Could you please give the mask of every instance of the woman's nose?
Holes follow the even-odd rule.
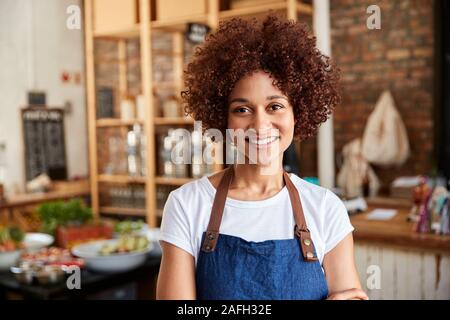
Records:
[[[257,111],[253,119],[252,127],[259,135],[263,135],[273,127],[271,119],[269,115],[265,112],[261,111]]]

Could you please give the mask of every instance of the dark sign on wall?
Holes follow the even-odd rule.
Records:
[[[46,96],[45,92],[39,91],[32,91],[28,92],[28,105],[33,106],[37,106],[44,107],[46,104]]]
[[[52,180],[62,180],[67,179],[67,170],[65,146],[64,121],[64,113],[62,109],[50,108],[27,108],[22,110],[23,134],[24,139],[25,157],[26,180],[28,181],[45,172]]]

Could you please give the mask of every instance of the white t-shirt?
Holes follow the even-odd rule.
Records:
[[[202,234],[206,231],[216,190],[207,177],[206,176],[188,183],[171,192],[165,205],[161,225],[161,239],[182,249],[194,256],[196,265],[201,243]],[[248,241],[258,242],[268,240],[293,239],[295,222],[287,188],[285,185],[277,194],[267,199],[254,201],[245,201],[227,198],[220,227],[220,233],[242,238]],[[290,174],[291,180],[299,192],[305,217],[321,265],[324,255],[332,249],[347,235],[354,229],[350,222],[347,211],[343,203],[334,193],[327,189],[308,182],[294,174]]]

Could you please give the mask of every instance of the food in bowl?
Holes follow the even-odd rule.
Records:
[[[18,250],[23,248],[24,232],[20,228],[16,227],[9,227],[0,226],[0,253],[5,252],[9,252]]]
[[[15,276],[18,281],[23,284],[27,284],[28,285],[32,283],[34,278],[33,270],[30,268],[18,266],[14,266],[10,268],[10,270]]]
[[[44,248],[34,253],[24,253],[19,264],[10,268],[10,270],[15,276],[18,281],[23,284],[31,284],[34,282],[44,285],[48,285],[60,282],[65,279],[67,268],[71,266],[84,267],[85,263],[83,259],[76,258],[71,255],[70,250],[54,247]]]
[[[99,254],[104,256],[114,254],[127,253],[143,251],[147,249],[149,245],[149,242],[147,238],[143,236],[121,236],[116,242],[112,243],[106,243],[100,248]]]
[[[73,257],[69,250],[61,248],[53,247],[48,248],[44,248],[37,252],[33,253],[29,253],[23,254],[22,259],[22,263],[50,265],[65,266],[73,266],[84,267],[84,260],[77,258]]]
[[[54,265],[46,265],[39,263],[32,263],[22,262],[19,266],[11,267],[10,270],[15,276],[20,283],[29,285],[35,282],[42,285],[48,285],[58,283],[65,279],[66,274],[64,266]]]
[[[9,227],[0,226],[0,271],[6,271],[12,266],[16,264],[20,257],[23,246],[22,242],[24,237],[24,233],[20,228],[14,227]]]
[[[52,284],[60,282],[65,279],[66,272],[65,272],[63,267],[55,265],[47,265],[42,267],[42,269],[36,272],[35,276],[39,284],[46,285]]]
[[[125,272],[135,268],[145,263],[149,253],[153,248],[153,244],[143,237],[145,240],[134,241],[134,245],[130,251],[130,247],[120,248],[127,243],[120,239],[102,240],[81,244],[72,248],[72,253],[77,256],[85,260],[87,268],[92,271],[99,272]]]
[[[117,222],[115,223],[114,228],[114,232],[119,235],[134,234],[138,234],[144,231],[146,227],[147,226],[143,220],[122,220],[124,221]]]

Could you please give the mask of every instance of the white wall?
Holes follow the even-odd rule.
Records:
[[[69,177],[78,176],[84,176],[88,174],[87,146],[87,133],[84,78],[83,30],[71,30],[66,27],[66,8],[71,4],[80,5],[81,0],[0,0],[0,141],[6,142],[6,156],[7,168],[4,180],[7,191],[11,192],[15,185],[23,188],[25,183],[24,154],[22,130],[20,119],[20,108],[26,104],[27,96],[27,91],[31,89],[42,90],[47,93],[47,105],[52,106],[62,106],[66,100],[72,102],[72,111],[65,116],[66,148]],[[60,73],[64,71],[81,73],[81,83],[77,85],[73,82],[67,83],[62,83]]]

